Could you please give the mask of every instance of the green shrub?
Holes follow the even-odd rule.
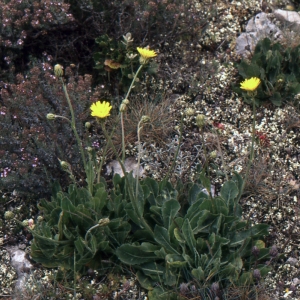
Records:
[[[239,73],[244,79],[252,77],[256,77],[260,78],[262,83],[257,90],[256,100],[258,104],[263,104],[267,101],[271,101],[274,105],[279,106],[284,102],[293,101],[295,95],[300,92],[300,45],[293,48],[287,48],[279,43],[273,43],[270,39],[266,38],[258,42],[250,62],[246,60],[242,60],[237,66]],[[247,93],[242,93],[238,85],[233,89],[240,94],[242,94],[248,103],[251,103],[251,99],[247,97]]]

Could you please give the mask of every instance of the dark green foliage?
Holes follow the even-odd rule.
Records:
[[[200,287],[209,286],[214,282],[219,282],[222,288],[234,284],[241,286],[254,284],[253,268],[258,269],[263,277],[270,269],[261,263],[268,257],[269,249],[264,248],[262,240],[268,233],[268,225],[262,224],[252,225],[242,219],[241,206],[236,202],[243,183],[242,178],[237,174],[223,185],[219,196],[213,198],[202,191],[211,188],[203,174],[201,179],[207,183],[205,188],[200,182],[190,185],[186,193],[181,185],[179,190],[166,181],[157,182],[153,179],[148,178],[138,183],[139,196],[133,199],[132,194],[137,181],[128,173],[127,178],[116,175],[113,180],[114,186],[109,195],[105,192],[105,184],[100,184],[95,187],[95,195],[89,195],[86,189],[71,186],[68,192],[55,191],[50,203],[44,200],[40,204],[40,208],[44,213],[45,221],[37,225],[33,232],[32,257],[46,266],[56,266],[61,265],[72,270],[75,256],[77,269],[82,270],[87,266],[105,271],[105,267],[101,263],[104,257],[111,262],[119,263],[119,259],[123,264],[131,266],[137,270],[137,276],[142,286],[155,294],[158,290],[174,288],[182,282],[193,282]],[[111,221],[103,226],[99,226],[86,234],[88,230],[106,217]],[[188,209],[183,208],[178,199],[185,197],[188,201]],[[255,245],[259,248],[259,252],[255,257],[251,251]],[[155,287],[159,283],[160,288]]]
[[[93,195],[90,194],[87,189],[78,187],[71,185],[67,192],[62,192],[57,184],[54,188],[54,195],[49,203],[43,199],[39,205],[39,209],[43,212],[45,221],[37,224],[33,232],[34,236],[34,240],[31,247],[31,251],[32,258],[41,263],[47,267],[55,267],[60,266],[68,270],[74,270],[74,257],[76,262],[76,271],[83,271],[84,268],[91,267],[97,269],[103,270],[111,265],[103,266],[102,260],[108,258],[113,255],[115,249],[124,243],[131,227],[126,220],[126,214],[123,208],[117,213],[113,211],[114,218],[109,221],[106,219],[111,213],[105,185],[102,183],[95,185]],[[122,204],[115,203],[117,206]]]
[[[95,40],[98,46],[97,51],[93,56],[96,66],[95,68],[98,72],[97,77],[99,81],[107,80],[109,84],[113,86],[117,84],[117,90],[122,94],[126,93],[130,85],[135,74],[139,66],[139,56],[136,49],[131,46],[132,42],[127,43],[125,35],[121,41],[116,41],[105,35],[99,37]],[[157,69],[157,64],[152,62],[144,67],[143,71],[149,74],[155,74]],[[136,55],[133,59],[129,59],[128,55]],[[131,34],[126,35],[131,37]],[[139,76],[141,78],[141,72]]]
[[[273,43],[270,39],[266,38],[258,42],[250,62],[250,63],[243,59],[237,66],[240,75],[245,79],[252,77],[257,77],[261,79],[261,83],[257,90],[256,100],[258,105],[270,100],[274,105],[279,106],[284,102],[293,101],[295,95],[300,92],[300,45],[293,48],[287,48],[279,43]],[[240,94],[243,94],[245,100],[247,98],[247,93],[242,91],[237,85],[234,90]],[[249,96],[247,102],[250,103],[250,99]]]

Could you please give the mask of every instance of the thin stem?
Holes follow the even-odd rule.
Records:
[[[73,285],[74,289],[74,299],[76,299],[76,256],[75,247],[74,249],[74,287]]]
[[[125,135],[123,113],[123,111],[120,112],[121,121],[122,139],[122,161],[124,164],[125,158]],[[138,69],[134,76],[130,86],[125,97],[125,99],[129,99],[128,98],[133,87],[137,77],[143,66],[143,64],[141,64]]]
[[[253,163],[254,155],[255,134],[256,116],[256,107],[255,100],[256,99],[252,98],[253,108],[253,113],[252,132],[252,137],[251,142],[250,157],[247,166],[246,172],[242,187],[240,194],[237,200],[237,202],[239,201],[241,197],[245,187],[247,181],[249,176],[249,172],[252,164]]]
[[[145,65],[141,64],[134,76],[130,86],[127,93],[125,97],[125,99],[128,99],[130,93],[132,89],[137,77],[139,73],[143,67]]]
[[[171,167],[170,167],[168,172],[164,179],[164,180],[168,180],[170,176],[171,172],[173,172],[174,171],[177,159],[181,145],[183,134],[183,115],[182,115],[180,123],[180,134],[178,143],[178,147],[177,147],[173,162],[172,163]]]
[[[221,159],[225,174],[226,179],[227,181],[229,180],[227,168],[225,163],[223,153],[221,147],[219,138],[218,133],[216,130],[212,130],[216,132],[215,133],[217,137],[217,142],[218,150],[220,154]]]
[[[138,124],[137,130],[138,144],[138,160],[137,165],[136,182],[136,191],[135,195],[137,200],[138,198],[138,185],[140,169],[140,163],[141,149],[140,136],[140,132],[143,127],[140,127],[140,125],[142,121],[141,119]]]
[[[105,158],[109,144],[110,143],[106,143],[105,147],[104,147],[102,159],[101,159],[99,167],[97,171],[97,183],[100,183],[100,179],[101,175],[100,177],[101,172],[105,159]],[[111,138],[114,134],[116,127],[116,122],[111,132],[110,137]]]
[[[68,94],[66,86],[63,80],[63,78],[60,78],[62,83],[63,89],[64,92],[67,100],[71,115],[71,127],[74,133],[79,149],[81,154],[85,172],[86,172],[86,175],[88,175],[88,171],[85,154],[84,151],[80,138],[76,129],[76,125],[74,111],[72,106],[71,101]],[[92,182],[88,182],[88,187],[90,192],[92,193]],[[88,176],[86,177],[91,177],[89,176]]]
[[[112,148],[113,151],[121,167],[124,174],[125,178],[128,188],[128,190],[132,205],[133,205],[134,210],[138,216],[138,217],[140,220],[145,229],[150,233],[152,237],[154,237],[154,233],[151,228],[145,220],[142,214],[140,214],[137,203],[137,198],[135,198],[134,193],[132,189],[132,187],[129,182],[126,174],[126,170],[123,163],[122,162],[119,157],[115,147],[114,146],[109,135],[108,134],[104,125],[102,121],[101,123],[101,126],[104,134],[107,140],[107,142],[111,144]]]
[[[125,158],[125,134],[124,125],[123,112],[120,112],[121,124],[122,140],[122,161],[124,164]]]

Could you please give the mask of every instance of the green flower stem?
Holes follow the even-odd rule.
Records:
[[[81,154],[85,172],[86,172],[88,185],[88,188],[92,195],[93,189],[93,182],[91,182],[91,177],[93,177],[88,174],[88,171],[85,154],[82,145],[80,138],[76,129],[75,117],[73,108],[67,90],[66,86],[63,80],[63,78],[60,78],[61,82],[62,82],[63,90],[65,94],[69,107],[71,115],[71,127],[74,133],[79,149]]]
[[[121,121],[121,125],[122,141],[122,161],[124,164],[125,160],[125,138],[124,123],[123,113],[121,110],[120,115]]]
[[[99,165],[99,168],[97,170],[97,183],[100,183],[101,172],[105,159],[105,158],[109,144],[110,143],[106,143],[106,144],[103,151],[103,155]],[[110,140],[111,138],[114,134],[116,127],[116,122],[112,130],[110,136]],[[98,122],[98,119],[97,120]]]
[[[139,73],[143,67],[144,66],[143,64],[141,65],[140,66],[134,76],[130,86],[127,93],[125,97],[125,99],[128,99],[130,93],[132,89],[136,79]]]
[[[122,139],[122,161],[124,164],[125,158],[125,141],[124,124],[123,115],[123,111],[120,112],[121,117],[121,121]],[[128,98],[133,87],[137,77],[139,73],[143,67],[143,64],[141,64],[138,69],[134,76],[130,86],[125,97],[125,99],[129,99]]]
[[[133,191],[132,186],[130,186],[126,173],[126,171],[123,163],[119,157],[119,156],[111,140],[111,138],[108,134],[105,127],[103,122],[99,122],[101,123],[102,130],[108,143],[111,144],[112,148],[113,151],[121,167],[125,177],[126,183],[127,181],[129,195],[135,212],[138,216],[141,221],[142,226],[150,233],[152,237],[154,237],[154,233],[151,228],[145,220],[143,216],[139,212],[137,201],[138,199],[134,196],[134,192]]]
[[[173,162],[172,163],[171,168],[170,166],[169,170],[164,179],[164,181],[168,181],[169,178],[171,173],[174,171],[176,165],[177,159],[179,152],[182,141],[183,133],[183,116],[184,118],[183,114],[181,117],[180,126],[180,134],[178,143],[178,147],[177,147]]]
[[[138,183],[139,179],[140,165],[141,148],[140,137],[140,132],[143,127],[141,126],[140,126],[142,122],[142,120],[140,120],[138,124],[137,130],[138,142],[138,161],[137,166],[136,183],[136,191],[135,196],[137,200],[138,198]]]
[[[213,129],[213,132],[216,134],[217,138],[217,142],[218,150],[220,154],[221,159],[225,174],[226,180],[227,181],[229,181],[228,172],[224,159],[224,156],[221,148],[219,136],[217,130]]]
[[[256,118],[256,108],[255,99],[256,98],[252,97],[253,109],[253,113],[252,132],[252,136],[251,143],[250,156],[247,167],[245,176],[242,187],[241,191],[237,200],[237,202],[239,201],[241,197],[245,187],[247,181],[249,176],[249,172],[252,164],[253,163],[254,155],[255,134]]]

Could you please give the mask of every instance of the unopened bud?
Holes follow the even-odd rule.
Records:
[[[206,119],[204,115],[203,114],[199,114],[198,116],[197,114],[196,120],[196,124],[199,128],[203,128],[204,124],[205,126]]]
[[[211,152],[209,156],[210,156],[211,159],[215,159],[217,156],[217,151],[215,150]]]
[[[192,108],[188,108],[185,110],[185,114],[188,116],[193,116],[195,112],[196,111]]]
[[[109,218],[102,218],[104,219],[100,219],[98,222],[99,227],[100,226],[104,226],[108,224],[110,222]]]
[[[23,220],[22,222],[22,226],[27,227],[28,227],[29,223],[29,221],[27,220]]]
[[[87,150],[90,154],[93,150],[93,148],[91,147],[87,147]]]
[[[37,222],[42,222],[44,220],[43,216],[38,216],[37,218]]]
[[[128,103],[129,105],[129,100],[128,99],[124,99],[121,104],[119,109],[121,113],[122,112],[124,112],[127,108]]]
[[[88,129],[92,128],[91,127],[91,123],[90,122],[86,122],[85,124],[85,128]]]
[[[54,67],[54,73],[57,78],[58,76],[58,78],[63,76],[63,68],[60,64],[56,64]]]
[[[65,161],[60,161],[60,164],[63,170],[68,171],[70,171],[71,167],[69,163]]]
[[[4,214],[4,218],[5,220],[9,220],[13,219],[15,215],[14,214],[12,211],[6,211]]]
[[[146,123],[150,121],[151,120],[149,116],[145,115],[141,117],[141,123]]]
[[[46,117],[48,120],[54,120],[56,117],[56,115],[51,113],[48,113]]]

